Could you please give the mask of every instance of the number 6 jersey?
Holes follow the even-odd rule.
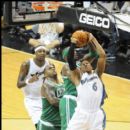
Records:
[[[96,73],[94,72],[90,74],[86,73],[85,72],[82,76],[81,81],[79,85],[80,86],[77,86],[78,97],[77,98],[77,108],[79,108],[84,111],[90,112],[94,112],[98,110],[100,108],[103,97],[103,85],[100,79]]]

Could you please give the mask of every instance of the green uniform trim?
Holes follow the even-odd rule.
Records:
[[[42,99],[42,112],[38,127],[38,129],[36,130],[60,130],[61,128],[61,120],[59,111],[59,107],[57,107],[53,105],[50,104],[48,100],[44,97]],[[48,80],[47,82],[46,80],[46,84],[51,85],[49,86],[54,86],[54,92],[56,97],[60,99],[63,95],[64,91],[64,85],[62,84],[58,84],[51,82],[53,81]]]
[[[70,95],[77,96],[77,92],[76,87],[72,82],[67,76],[62,76],[64,83],[65,90],[64,95]]]
[[[66,130],[67,126],[68,126],[69,122],[73,115],[75,111],[75,109],[77,105],[77,104],[76,100],[74,100],[70,98],[64,97],[63,95],[63,98],[61,98],[59,106],[60,110],[61,122],[61,130]],[[65,95],[68,96],[70,95]]]
[[[92,57],[94,57],[98,58],[99,56],[97,52],[95,51],[89,51],[89,55]]]
[[[62,53],[62,57],[63,59],[68,56],[69,48],[70,47],[68,47],[64,49]]]
[[[77,94],[76,87],[72,82],[67,76],[62,76],[64,83],[65,90],[64,95],[60,100],[59,106],[61,119],[61,130],[66,130],[67,127],[69,122],[73,115],[75,110],[75,108],[77,104],[76,99],[75,101]]]

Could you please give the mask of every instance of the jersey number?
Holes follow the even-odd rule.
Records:
[[[96,91],[97,91],[97,83],[95,81],[94,84],[92,86],[93,90]]]

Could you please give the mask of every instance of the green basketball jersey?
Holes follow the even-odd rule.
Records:
[[[77,96],[77,92],[76,87],[72,82],[67,76],[62,76],[64,83],[65,90],[64,95],[70,95]]]
[[[55,96],[60,99],[61,98],[62,98],[65,91],[65,87],[64,84],[57,84],[55,88]]]
[[[61,121],[59,111],[59,107],[57,107],[53,105],[50,104],[46,98],[42,98],[42,111],[41,120],[49,122],[53,124],[55,125],[53,126],[60,126],[61,125]],[[54,91],[55,94],[57,98],[61,98],[62,97],[64,92],[64,88],[63,84],[55,84]],[[49,84],[51,84],[54,82],[49,81]]]
[[[52,105],[48,102],[46,98],[42,98],[42,105],[43,103],[42,108],[43,112],[42,110],[41,120],[43,120],[51,123],[55,125],[56,126],[60,126],[60,121],[59,108]]]

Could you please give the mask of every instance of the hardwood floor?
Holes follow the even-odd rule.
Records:
[[[23,94],[21,90],[16,87],[16,84],[19,71],[21,63],[29,58],[34,57],[32,56],[34,55],[23,52],[12,49],[6,47],[2,47],[2,130],[30,130],[34,130],[33,124],[29,118],[25,108],[24,107],[23,98]],[[107,119],[106,130],[130,130],[130,80],[107,74],[103,74],[103,78],[108,95],[108,100],[107,98],[103,107],[106,113]],[[49,59],[51,61],[55,64],[58,72],[59,74],[63,63],[61,62]]]

